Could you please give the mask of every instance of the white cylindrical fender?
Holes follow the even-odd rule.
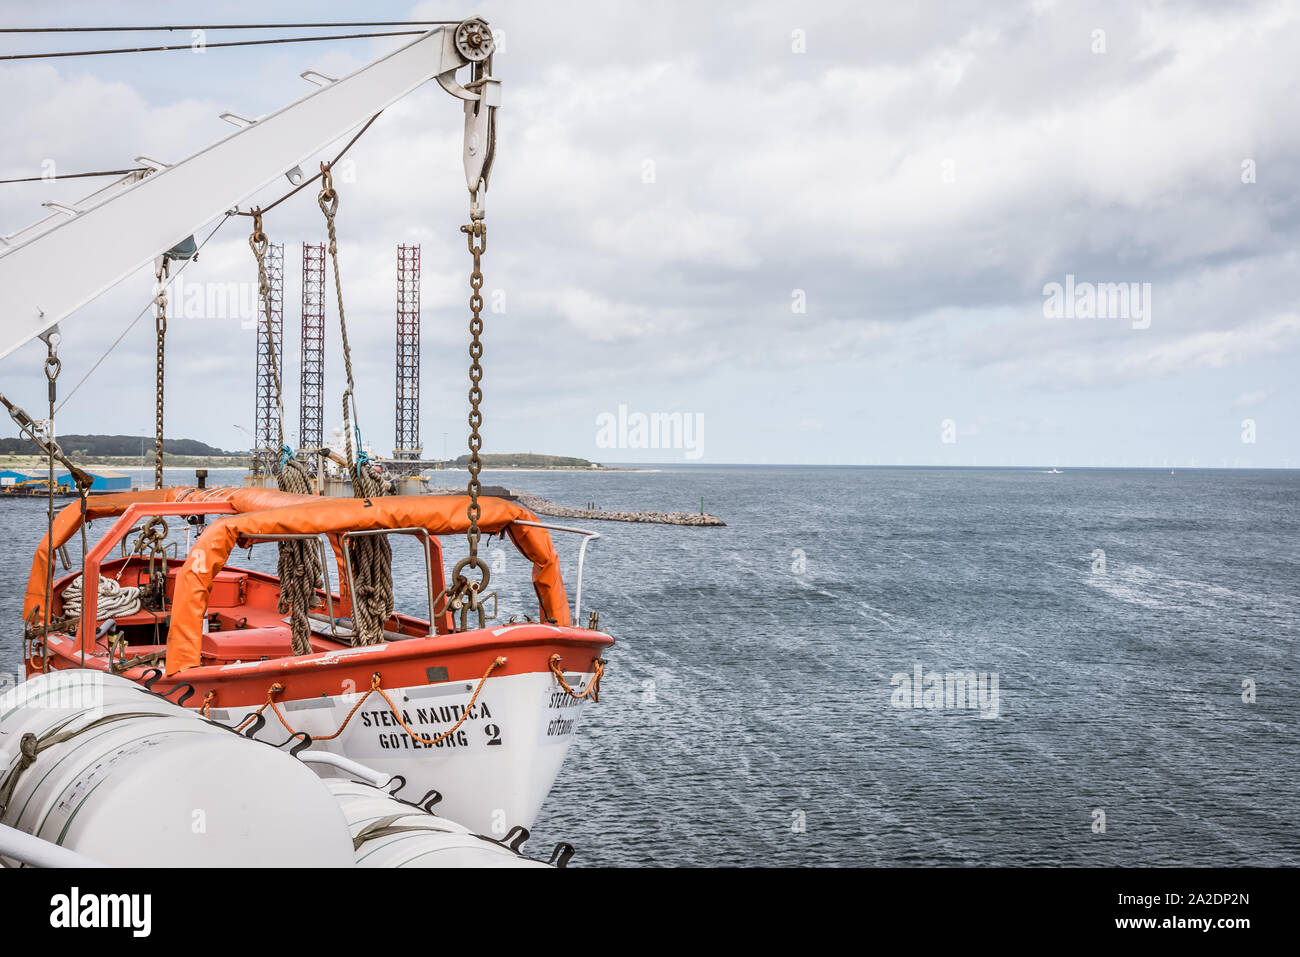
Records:
[[[288,754],[236,734],[153,694],[127,679],[91,670],[68,670],[36,676],[0,698],[0,822],[110,866],[351,866],[354,857],[345,820],[334,798],[310,769]]]
[[[411,867],[450,867],[473,868],[506,867],[548,867],[545,862],[528,858],[495,841],[478,836],[461,825],[397,800],[382,790],[359,782],[330,778],[324,781],[342,809],[355,843],[359,837],[363,840],[355,849],[355,866],[368,868]],[[389,827],[415,829],[374,833],[385,821]]]

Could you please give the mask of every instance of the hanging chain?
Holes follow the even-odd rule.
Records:
[[[68,472],[71,483],[81,495],[84,515],[86,494],[93,484],[91,476],[69,459],[57,442],[54,418],[57,407],[57,381],[62,368],[57,352],[61,337],[56,327],[40,337],[47,343],[47,353],[43,367],[47,378],[49,417],[45,420],[35,420],[24,410],[0,394],[0,402],[18,427],[20,437],[29,439],[43,451],[47,458],[47,498],[46,577],[43,607],[39,604],[25,620],[24,661],[35,664],[35,643],[49,634],[52,629],[63,627],[64,622],[54,623],[51,609],[56,557],[61,551],[54,546],[54,493],[58,486],[54,480],[54,462],[59,462]],[[50,654],[42,639],[40,649],[40,671],[48,671]],[[83,566],[85,548],[83,527]],[[37,621],[38,615],[43,617],[43,624]],[[62,553],[67,568],[66,553]]]
[[[489,566],[478,556],[481,485],[479,477],[482,465],[480,453],[482,445],[480,430],[483,420],[481,409],[483,368],[480,361],[483,355],[482,335],[484,327],[481,311],[483,307],[481,257],[486,248],[486,225],[476,217],[470,224],[462,226],[473,261],[470,279],[471,340],[469,350],[471,361],[469,371],[470,388],[468,394],[470,409],[468,420],[470,428],[468,443],[469,452],[467,493],[470,501],[467,511],[469,526],[467,533],[468,556],[460,561],[453,571],[452,582],[446,593],[446,608],[460,612],[460,628],[466,630],[468,611],[477,611],[480,628],[485,625],[482,593],[490,581]],[[470,581],[464,571],[470,569],[478,569],[482,579],[477,582]]]
[[[57,395],[57,380],[62,366],[57,354],[59,336],[56,332],[47,339],[47,355],[44,366],[48,384],[48,398],[49,416],[46,426],[46,437],[49,443],[47,450],[48,460],[47,491],[47,542],[48,546],[44,617],[45,635],[50,632],[55,566],[54,523],[55,513],[54,505],[55,485],[54,473],[55,457],[55,429],[54,420]],[[42,638],[42,672],[48,671],[49,656],[46,640]]]
[[[284,444],[283,437],[283,409],[281,381],[277,361],[277,353],[272,320],[272,308],[266,262],[266,256],[269,246],[269,241],[263,230],[262,221],[262,212],[260,208],[254,211],[252,232],[249,239],[249,244],[257,260],[259,291],[263,307],[268,350],[268,361],[274,387],[277,412],[277,439],[278,447],[271,459],[276,460]]]
[[[83,484],[78,486],[80,514],[81,564],[81,569],[85,569],[88,549],[87,534],[87,528],[89,524],[88,513],[88,500],[89,488]],[[85,669],[85,643],[82,643],[81,654],[81,667]]]
[[[167,327],[166,310],[167,306],[166,281],[169,275],[169,262],[164,255],[156,268],[157,291],[155,299],[156,309],[156,369],[154,487],[160,490],[163,486],[164,424],[165,390],[165,339]]]
[[[469,471],[468,492],[470,499],[468,514],[470,525],[467,535],[470,557],[476,558],[480,535],[479,522],[481,511],[478,499],[481,492],[480,480],[482,439],[479,431],[483,421],[480,406],[483,395],[481,384],[483,375],[481,360],[483,353],[482,334],[484,326],[481,314],[483,303],[481,292],[483,281],[481,269],[481,256],[486,248],[486,228],[483,222],[476,220],[472,224],[460,227],[467,237],[467,246],[474,260],[470,280],[471,293],[469,302],[472,315],[469,324],[471,339],[469,350],[471,361],[469,372],[470,387],[468,394],[470,405],[468,420],[470,427],[468,446],[470,454],[468,466]]]

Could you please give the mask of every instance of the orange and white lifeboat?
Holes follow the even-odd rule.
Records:
[[[477,832],[501,834],[516,826],[530,828],[562,765],[584,707],[596,699],[610,635],[574,625],[554,543],[534,514],[511,500],[481,497],[480,529],[485,535],[503,533],[531,564],[539,619],[457,631],[450,611],[435,611],[446,582],[439,535],[465,533],[467,496],[401,496],[367,499],[318,498],[251,488],[173,488],[103,496],[87,502],[86,519],[116,518],[111,530],[87,550],[83,570],[58,578],[53,587],[50,628],[43,627],[49,557],[78,534],[82,525],[81,503],[66,506],[36,553],[25,599],[27,674],[82,667],[121,674],[248,736],[279,744],[330,751],[406,781],[403,796],[429,803],[439,794],[438,812]],[[430,599],[428,619],[395,613],[385,624],[383,642],[358,646],[351,641],[352,541],[365,534],[412,535],[423,545]],[[311,653],[293,655],[289,618],[279,610],[280,585],[276,576],[227,564],[233,548],[302,537],[319,541],[325,578],[311,610]],[[205,527],[183,559],[161,564],[156,554],[115,556],[143,522],[178,515]],[[154,600],[125,614],[99,614],[101,581],[128,588],[151,587]],[[65,616],[65,595],[79,592],[75,616]]]

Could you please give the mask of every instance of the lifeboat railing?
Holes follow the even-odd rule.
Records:
[[[92,647],[98,624],[97,612],[99,583],[102,563],[111,553],[114,546],[124,540],[138,520],[145,517],[185,516],[197,513],[217,515],[234,515],[236,509],[228,502],[153,502],[131,504],[124,510],[101,540],[88,550],[81,572],[83,591],[81,615],[77,630],[78,650],[84,655]]]
[[[424,550],[429,617],[430,637],[436,633],[436,601],[442,590],[440,585],[435,582],[433,570],[436,564],[441,569],[442,554],[437,539],[425,528],[419,526],[387,529],[355,530],[342,534],[344,565],[348,594],[353,594],[353,574],[348,543],[353,537],[394,534],[411,534],[420,538]],[[510,523],[578,535],[582,537],[579,547],[575,584],[575,595],[573,619],[577,623],[580,619],[586,548],[591,542],[601,537],[599,533],[589,530],[555,524],[516,519]]]
[[[441,548],[427,529],[422,527],[391,528],[348,531],[341,536],[347,589],[349,595],[355,595],[349,543],[354,537],[395,534],[410,534],[420,538],[423,548],[425,563],[429,631],[427,637],[433,637],[436,633],[435,596],[441,589],[435,590],[433,569],[434,565],[434,551],[437,550],[439,567],[441,567]]]
[[[558,531],[583,536],[578,552],[573,619],[575,626],[580,627],[580,619],[585,552],[588,544],[601,537],[599,533],[592,531],[578,528],[546,523],[521,520],[514,520],[510,524],[536,527],[545,529],[549,531]]]
[[[262,542],[275,542],[287,540],[314,540],[320,552],[320,565],[323,581],[323,594],[331,637],[338,639],[350,638],[351,633],[345,636],[340,631],[337,617],[334,611],[331,580],[329,573],[329,560],[333,549],[326,533],[283,533],[271,535],[245,536],[242,541],[249,547]],[[347,594],[351,595],[349,577],[349,590]]]

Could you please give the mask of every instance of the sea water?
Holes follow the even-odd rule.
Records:
[[[565,505],[654,510],[707,510],[727,521],[725,529],[554,520],[601,532],[587,554],[582,603],[615,638],[599,704],[590,706],[527,849],[541,855],[558,839],[577,845],[573,865],[1300,865],[1300,665],[1300,472],[1198,470],[1021,470],[655,466],[653,471],[484,472],[484,483],[521,488]],[[46,519],[43,500],[0,500],[0,526],[10,547],[0,565],[0,669],[12,679],[20,667],[22,591]],[[496,541],[485,546],[504,615],[536,611],[525,561]],[[420,615],[428,600],[414,543],[396,543],[398,609]],[[556,534],[571,595],[577,549],[575,537]],[[274,548],[261,545],[237,564],[274,570]],[[238,483],[239,473],[212,472],[208,484]],[[463,542],[446,539],[448,559],[463,555]],[[192,473],[168,470],[168,482],[192,482]],[[450,471],[437,484],[457,485],[465,473]]]

